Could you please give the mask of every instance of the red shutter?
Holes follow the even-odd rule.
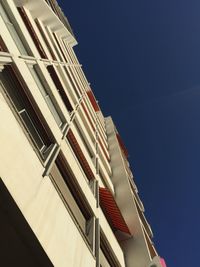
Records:
[[[119,207],[118,207],[112,194],[107,188],[101,188],[100,186],[99,190],[100,198],[100,204],[105,214],[108,219],[112,224],[113,227],[117,230],[130,234],[130,232],[126,223],[120,211]]]
[[[70,128],[67,134],[67,138],[77,158],[89,181],[95,179],[94,175],[84,155],[74,135],[71,129]]]
[[[73,110],[73,108],[67,95],[64,88],[63,89],[62,83],[61,83],[57,74],[53,66],[51,65],[47,67],[47,69],[57,89],[66,107],[69,112],[72,112]]]
[[[98,104],[92,91],[93,90],[89,90],[88,92],[87,90],[87,94],[93,107],[95,111],[96,112],[100,111],[99,105]]]

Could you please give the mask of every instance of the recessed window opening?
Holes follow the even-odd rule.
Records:
[[[64,67],[64,69],[69,80],[71,84],[78,99],[80,99],[80,93],[79,93],[75,84],[71,77],[69,71],[68,73],[68,68],[66,67]]]
[[[46,86],[45,86],[41,76],[41,74],[39,74],[39,69],[37,66],[29,65],[28,66],[33,77],[39,89],[47,104],[56,122],[59,127],[62,127],[65,121],[62,115],[61,116],[61,111],[58,111],[59,107],[52,95],[48,92]]]
[[[74,121],[74,125],[83,143],[85,148],[86,148],[86,152],[87,151],[90,158],[92,159],[94,158],[94,154],[91,150],[91,149],[88,144],[84,135],[81,130],[81,128],[78,123],[76,119]]]
[[[22,7],[18,7],[19,14],[21,15],[22,20],[23,20],[26,27],[36,47],[41,57],[42,58],[46,59],[48,58],[40,42],[40,40],[39,40],[37,35],[29,19],[24,8]]]
[[[81,230],[93,252],[94,250],[94,237],[95,233],[94,216],[90,207],[77,182],[75,178],[70,170],[68,165],[64,157],[60,154],[58,158],[56,159],[56,163],[52,169],[51,176],[52,176],[61,195],[63,200],[64,200]]]
[[[112,248],[111,248],[102,231],[100,232],[100,260],[101,262],[99,263],[103,264],[104,261],[105,261],[106,264],[110,264],[105,266],[108,266],[113,267],[117,267],[121,266],[116,259],[112,251]],[[101,255],[102,252],[103,255]],[[101,265],[103,266],[105,265],[103,265]],[[102,256],[104,257],[101,257]]]
[[[1,2],[0,4],[0,14],[4,21],[10,34],[14,41],[19,51],[22,55],[28,55],[28,53],[21,39],[20,38],[21,35],[19,31],[19,28],[14,26],[16,24],[12,22],[13,20],[14,19],[10,17],[6,11],[6,10],[2,4]]]
[[[43,29],[38,19],[35,20],[35,21],[39,31],[40,31],[40,33],[49,51],[51,55],[52,59],[56,61],[56,57],[54,53],[50,43],[49,42]]]
[[[51,31],[48,27],[46,27],[46,31],[51,41],[51,43],[53,46],[56,52],[56,57],[58,61],[63,62],[63,60],[61,56],[57,46],[55,42],[55,38],[53,37],[53,33]]]
[[[65,55],[63,50],[60,44],[59,39],[56,34],[56,33],[53,32],[53,35],[55,40],[62,55],[65,61],[68,62],[68,60]]]
[[[3,40],[1,34],[0,37],[0,51],[3,52],[8,52],[8,50]]]
[[[76,138],[71,129],[70,128],[67,134],[67,139],[73,150],[86,176],[89,182],[95,179],[95,177],[93,171],[92,171],[88,162],[85,157],[85,156],[80,147],[80,146],[77,141]]]
[[[27,131],[31,139],[44,159],[45,159],[50,150],[52,146],[52,139],[49,135],[44,127],[44,122],[42,123],[36,112],[36,103],[34,107],[34,100],[30,100],[29,96],[24,92],[27,92],[27,88],[25,89],[25,85],[23,81],[19,78],[20,74],[14,66],[7,65],[0,74],[0,78],[3,85],[3,88],[16,110],[17,113],[21,119],[23,124]]]
[[[67,109],[70,113],[73,111],[73,108],[68,97],[62,84],[53,66],[47,66],[47,69],[57,89],[59,94],[65,105]]]

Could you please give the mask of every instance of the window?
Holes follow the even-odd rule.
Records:
[[[100,232],[100,266],[105,267],[117,267],[121,266],[118,262],[114,255],[112,251],[112,249],[109,244],[109,243],[103,233],[104,232]]]
[[[47,59],[47,56],[38,38],[32,25],[31,24],[31,23],[23,7],[18,7],[18,10],[23,20],[25,25],[26,25],[28,31],[31,36],[34,43],[41,57]]]
[[[74,91],[68,79],[68,77],[66,77],[66,75],[64,71],[65,67],[60,65],[56,67],[56,69],[60,78],[60,79],[63,83],[65,87],[65,89],[69,95],[70,97],[71,102],[75,105],[77,105],[78,101],[76,97],[75,96]]]
[[[8,50],[0,34],[0,51],[3,52],[8,52]]]
[[[85,105],[84,102],[81,102],[82,107],[85,114],[94,132],[95,132],[95,127],[89,114],[88,110]]]
[[[63,126],[64,120],[63,116],[58,111],[58,106],[56,102],[55,104],[55,99],[50,95],[49,94],[42,80],[42,77],[39,77],[42,75],[39,75],[39,71],[37,67],[37,66],[30,65],[28,66],[33,77],[39,89],[47,104],[58,126],[61,127]]]
[[[92,91],[93,90],[90,90],[86,91],[91,104],[95,112],[101,111],[100,110],[100,109],[97,101]]]
[[[36,112],[36,107],[33,106],[34,102],[25,92],[25,90],[27,91],[26,85],[23,83],[22,79],[19,78],[20,74],[13,66],[7,65],[0,74],[0,78],[5,92],[10,100],[14,106],[19,116],[31,139],[44,160],[47,156],[52,146],[52,141],[44,126],[44,121],[42,124],[41,117],[40,119]]]
[[[100,138],[102,142],[102,146],[103,144],[105,148],[108,153],[109,153],[108,150],[108,144],[106,140],[105,141],[105,136],[104,136],[100,127],[99,128],[99,123],[98,125],[98,130],[97,128],[99,138]],[[109,162],[110,160],[110,155],[109,157]]]
[[[80,95],[81,95],[77,89],[77,88],[70,75],[68,71],[67,67],[64,67],[65,72],[67,76],[74,91],[78,99],[80,99]]]
[[[38,28],[40,32],[42,37],[43,37],[43,39],[46,44],[46,47],[47,45],[49,51],[51,55],[53,60],[56,60],[56,57],[51,47],[51,45],[48,40],[46,36],[44,31],[43,30],[39,20],[37,18],[35,21]]]
[[[81,127],[80,127],[78,122],[76,118],[74,121],[74,125],[84,145],[84,147],[85,147],[88,154],[91,159],[95,158],[94,157],[94,154],[92,150],[87,142],[86,137],[84,135],[83,131],[81,129]]]
[[[86,159],[76,139],[76,138],[73,133],[71,129],[70,128],[67,134],[67,139],[73,150],[84,172],[88,180],[91,181],[95,179],[93,172],[90,167],[89,164]]]
[[[109,187],[108,186],[105,180],[106,180],[103,174],[102,173],[101,169],[99,167],[99,176],[105,188]]]
[[[65,203],[76,222],[80,230],[84,236],[92,251],[94,254],[95,244],[94,246],[95,228],[95,219],[93,214],[87,202],[87,201],[73,175],[69,168],[69,167],[61,153],[56,160],[56,162],[53,167],[50,175],[55,186],[64,203]]]
[[[46,31],[51,41],[51,43],[53,46],[56,52],[56,56],[58,60],[58,61],[63,62],[63,60],[61,56],[57,46],[55,42],[55,40],[51,31],[48,27],[46,27]]]
[[[19,36],[19,34],[11,20],[11,19],[6,12],[6,11],[1,3],[0,4],[0,14],[2,17],[12,37],[17,47],[21,54],[26,55],[28,54]]]
[[[65,67],[65,71],[71,83],[78,98],[79,100],[80,96],[81,95],[82,95],[81,89],[80,89],[79,85],[78,85],[73,73],[70,68]],[[78,91],[77,89],[78,87]]]
[[[59,39],[55,33],[53,31],[53,35],[56,42],[61,52],[64,59],[64,61],[65,59],[67,63],[68,61],[64,53],[63,49],[60,44]]]
[[[67,52],[68,57],[73,64],[73,60],[70,54],[69,49],[69,48],[65,42],[63,40],[63,43],[65,48],[66,54]]]
[[[69,100],[64,88],[63,87],[61,82],[53,66],[48,66],[47,69],[60,95],[68,111],[71,112],[73,111],[73,108]]]
[[[106,158],[109,164],[110,161],[110,158],[107,150],[105,149],[101,140],[101,138],[98,138],[98,143],[99,143],[104,155]]]

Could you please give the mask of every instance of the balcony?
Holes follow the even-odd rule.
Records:
[[[139,197],[137,192],[133,186],[133,184],[129,179],[129,183],[132,190],[132,193],[135,199],[135,202],[136,200],[138,205],[139,205],[141,211],[144,212],[145,210],[142,202],[140,198]]]
[[[143,222],[150,233],[149,227],[146,221],[140,215],[138,211],[142,212],[138,204],[139,200],[135,194],[134,196],[135,189],[130,177],[129,173],[127,171],[127,166],[129,169],[127,158],[125,162],[124,153],[118,140],[116,134],[116,129],[110,117],[105,119],[108,139],[109,151],[111,159],[112,177],[111,177],[115,191],[115,199],[116,203],[119,208],[122,215],[131,234],[130,236],[120,233],[119,232],[118,239],[125,255],[126,263],[126,267],[135,267],[148,266],[149,262],[152,260],[150,255],[148,245],[144,233],[143,226]],[[135,260],[133,263],[133,257]]]
[[[149,236],[152,237],[153,237],[153,233],[150,226],[145,217],[144,214],[139,207],[137,201],[136,204],[137,209],[141,222],[146,230]]]

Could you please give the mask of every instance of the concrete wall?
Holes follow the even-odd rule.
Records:
[[[53,264],[60,267],[95,266],[95,260],[87,246],[63,203],[53,185],[48,177],[43,178],[42,176],[44,169],[23,131],[1,93],[0,96],[0,156],[0,175],[5,184],[43,247]]]

